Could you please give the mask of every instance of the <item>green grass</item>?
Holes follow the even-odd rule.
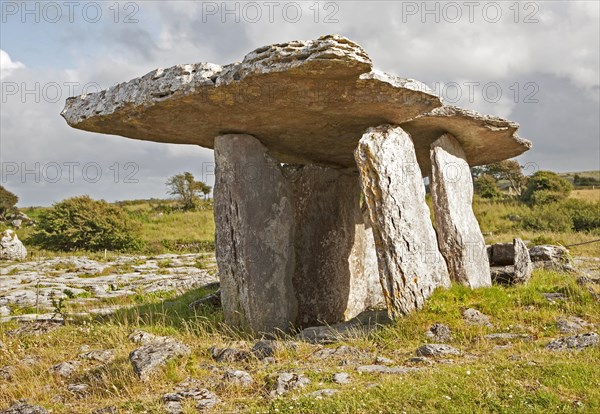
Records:
[[[46,335],[13,337],[6,334],[15,324],[0,325],[0,339],[6,348],[2,353],[2,364],[15,366],[14,379],[0,385],[0,407],[8,406],[11,401],[25,397],[52,410],[55,414],[86,413],[97,408],[114,404],[123,413],[164,413],[161,396],[189,376],[201,380],[222,399],[222,404],[212,412],[322,413],[424,413],[437,412],[460,413],[537,413],[600,412],[600,347],[577,352],[552,352],[543,348],[553,338],[560,336],[554,323],[562,316],[574,315],[596,324],[600,323],[600,308],[587,291],[576,284],[571,274],[537,270],[528,285],[504,288],[498,286],[473,290],[455,285],[449,289],[436,291],[423,309],[366,335],[328,346],[349,345],[394,359],[398,365],[408,364],[417,347],[428,341],[423,332],[433,323],[445,323],[453,330],[451,344],[465,353],[449,364],[437,363],[418,372],[401,375],[358,374],[352,365],[340,365],[338,360],[312,360],[311,355],[318,347],[300,341],[296,349],[277,352],[275,363],[266,365],[256,361],[233,363],[215,363],[207,352],[210,346],[233,345],[246,348],[252,345],[251,337],[223,325],[221,311],[207,306],[194,313],[187,305],[210,291],[200,289],[178,296],[171,292],[143,295],[127,299],[132,307],[100,319],[74,321]],[[188,357],[174,360],[145,382],[136,379],[127,356],[137,346],[127,341],[127,335],[139,328],[156,334],[173,336],[191,346],[192,354]],[[85,361],[72,379],[62,380],[47,372],[53,364],[73,359],[84,344],[100,349],[114,349],[118,358],[104,366]],[[313,381],[306,389],[275,399],[268,397],[269,385],[278,371],[290,369],[302,372]],[[215,388],[208,380],[215,375],[212,366],[221,371],[230,367],[247,370],[254,377],[254,385],[246,389],[233,387]],[[529,334],[533,340],[514,340],[510,349],[495,349],[500,342],[488,341],[482,336],[492,332],[516,332]],[[471,306],[490,316],[494,328],[465,325],[460,311]],[[92,385],[87,398],[79,398],[65,391],[67,383],[82,382]],[[339,394],[319,400],[305,396],[309,392],[324,388],[338,388]],[[561,292],[570,297],[568,301],[553,304],[540,295],[546,292]],[[339,385],[332,382],[333,373],[342,371],[349,372],[353,381],[350,385]],[[37,365],[27,366],[18,362],[25,356],[39,357]],[[185,413],[195,412],[189,405]],[[56,400],[55,395],[62,395],[64,400]]]

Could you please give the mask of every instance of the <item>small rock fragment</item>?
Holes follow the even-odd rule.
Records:
[[[7,409],[0,412],[3,414],[47,414],[48,412],[46,409],[40,406],[36,406],[28,404],[25,400],[20,400],[12,405]]]
[[[437,324],[432,325],[425,334],[428,337],[439,343],[443,343],[449,341],[451,338],[451,332],[450,328],[446,325],[439,323],[435,323]]]
[[[249,373],[245,371],[241,370],[226,370],[222,378],[222,380],[226,382],[231,384],[240,385],[245,387],[252,386],[253,380]]]
[[[469,308],[463,311],[463,318],[468,324],[473,325],[478,325],[491,327],[493,326],[490,321],[488,316],[473,308]]]
[[[89,389],[89,385],[81,383],[77,383],[73,384],[69,384],[67,387],[67,390],[75,394],[85,394],[88,390]]]
[[[329,397],[339,392],[339,390],[333,389],[323,389],[312,392],[307,395],[316,399],[321,399],[324,397]]]
[[[168,360],[176,357],[189,355],[191,351],[186,345],[172,338],[167,338],[166,340],[151,342],[138,348],[130,353],[129,358],[137,375],[143,380],[147,379],[150,374],[165,364]]]
[[[375,363],[378,364],[389,365],[394,363],[394,361],[388,358],[380,356],[379,356],[375,358]]]
[[[558,329],[561,333],[576,333],[581,330],[592,326],[593,325],[580,318],[573,316],[568,316],[570,317],[561,318],[557,320],[556,325]]]
[[[351,382],[350,376],[349,374],[344,372],[339,372],[341,373],[335,373],[333,377],[333,381],[338,384],[347,384]]]
[[[403,374],[419,370],[417,368],[413,368],[400,366],[396,367],[390,367],[382,365],[363,365],[365,366],[360,366],[356,368],[357,371],[363,373],[369,373],[392,374]]]
[[[271,392],[271,396],[277,396],[282,395],[286,393],[295,389],[302,388],[311,382],[309,379],[302,374],[300,374],[289,372],[285,372],[278,375],[274,388]]]
[[[594,332],[583,334],[567,337],[560,338],[552,341],[546,345],[546,349],[555,351],[568,350],[572,349],[577,350],[592,346],[598,346],[599,342],[600,342],[598,334]]]
[[[252,354],[247,351],[234,348],[219,348],[214,346],[208,349],[214,359],[218,362],[227,362],[231,363],[234,362],[245,361],[249,359]]]
[[[454,347],[444,344],[427,344],[420,347],[416,350],[416,355],[426,357],[434,357],[446,355],[459,355],[462,353]]]
[[[75,372],[78,367],[80,363],[77,361],[67,361],[55,365],[51,367],[50,371],[61,376],[66,378],[70,376]]]
[[[79,355],[79,358],[89,360],[97,361],[103,363],[109,363],[115,358],[114,351],[110,350],[94,350],[92,351],[85,352]]]

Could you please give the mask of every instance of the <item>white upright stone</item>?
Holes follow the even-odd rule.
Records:
[[[432,169],[430,186],[433,203],[435,223],[440,251],[446,260],[451,279],[471,288],[491,286],[490,266],[486,249],[486,245],[478,223],[472,209],[473,185],[469,165],[462,147],[455,137],[449,134],[444,134],[432,144],[430,154]]]
[[[375,128],[369,128],[362,137],[355,152],[355,158],[361,174],[363,192],[369,209],[377,253],[379,272],[390,316],[396,317],[422,307],[425,301],[437,287],[447,287],[451,283],[446,264],[439,251],[435,233],[430,218],[430,212],[425,201],[425,190],[411,138],[402,128],[390,125],[383,125]]]

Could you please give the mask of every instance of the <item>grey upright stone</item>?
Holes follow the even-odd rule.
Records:
[[[473,184],[469,167],[464,150],[458,141],[451,134],[444,134],[431,145],[431,161],[432,169],[430,186],[433,203],[435,222],[440,250],[446,261],[451,278],[456,281],[472,288],[491,286],[490,267],[486,249],[486,245],[478,223],[472,209],[473,189]]]
[[[293,221],[292,193],[278,162],[267,153],[267,149],[253,136],[232,134],[216,137],[214,142],[216,164],[215,197],[216,253],[221,283],[221,292],[225,321],[230,324],[259,331],[287,330],[296,317],[297,308],[292,281],[294,269]]]
[[[430,218],[430,212],[425,202],[425,190],[411,138],[402,128],[390,125],[384,125],[374,128],[369,128],[362,137],[355,152],[355,157],[362,179],[363,190],[370,214],[378,258],[379,272],[389,312],[392,317],[408,313],[423,306],[425,300],[439,286],[449,286],[450,280],[446,264],[439,251],[435,233]]]
[[[294,194],[295,225],[294,234],[296,264],[293,283],[298,304],[298,325],[304,327],[322,323],[332,324],[350,319],[369,307],[383,305],[384,301],[379,280],[373,236],[368,220],[363,215],[360,205],[360,181],[356,171],[335,169],[311,165],[299,166],[287,166],[285,170]]]

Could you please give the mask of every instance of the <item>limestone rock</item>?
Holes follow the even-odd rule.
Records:
[[[171,414],[182,414],[183,412],[182,402],[187,399],[191,399],[195,401],[197,410],[202,411],[215,407],[220,401],[217,395],[207,389],[203,388],[201,382],[190,378],[178,384],[175,388],[174,392],[163,395],[166,411]]]
[[[19,239],[16,233],[12,230],[8,229],[1,233],[0,234],[0,260],[24,260],[27,255],[27,251],[23,244]]]
[[[563,271],[574,272],[573,262],[569,254],[569,252],[564,246],[550,245],[537,245],[528,250],[534,268],[543,268]]]
[[[403,374],[413,372],[418,370],[417,368],[405,367],[401,366],[397,367],[391,367],[383,365],[366,365],[364,366],[360,366],[355,369],[361,373],[369,373],[392,374]]]
[[[556,351],[566,350],[573,349],[577,350],[592,346],[597,346],[600,342],[599,336],[594,331],[589,333],[583,334],[567,337],[560,338],[552,341],[546,345],[546,349]]]
[[[515,238],[512,244],[506,243],[491,245],[491,261],[492,266],[491,270],[492,278],[495,283],[504,284],[527,283],[530,279],[533,268],[527,247],[521,239]]]
[[[91,360],[103,363],[108,363],[112,361],[115,357],[114,351],[110,350],[94,350],[86,352],[80,354],[78,358],[89,360]]]
[[[77,369],[80,364],[78,361],[67,361],[55,365],[51,367],[50,371],[58,375],[66,378],[72,375]]]
[[[287,331],[297,314],[297,306],[292,279],[294,273],[293,238],[293,220],[292,195],[278,162],[269,155],[265,147],[256,139],[247,135],[224,135],[215,138],[216,179],[214,192],[215,196],[216,252],[221,284],[221,297],[226,322],[260,332],[279,330]]]
[[[483,165],[511,158],[521,154],[531,148],[531,142],[518,136],[517,131],[519,127],[517,123],[493,116],[483,115],[471,110],[445,105],[434,109],[428,113],[420,115],[400,126],[409,133],[415,143],[416,156],[424,176],[430,174],[429,151],[430,145],[445,133],[452,134],[458,141],[466,154],[466,158],[471,166]]]
[[[129,358],[137,375],[143,380],[147,379],[149,375],[161,367],[169,360],[176,357],[189,355],[191,351],[186,345],[172,338],[160,341],[150,342],[136,349],[130,353]]]
[[[339,372],[341,373],[335,373],[333,377],[333,382],[337,383],[338,384],[347,384],[351,383],[350,375],[349,374],[344,372]]]
[[[448,287],[450,282],[446,264],[438,249],[436,237],[430,218],[429,210],[425,202],[425,190],[420,171],[416,161],[413,144],[408,134],[398,127],[385,125],[374,128],[369,128],[361,139],[354,155],[362,177],[362,187],[369,210],[378,258],[379,274],[390,315],[395,317],[420,308],[437,287]]]
[[[212,149],[215,137],[231,131],[256,136],[280,162],[296,164],[318,163],[337,166],[354,167],[352,152],[366,127],[387,122],[398,124],[441,105],[440,101],[423,83],[410,79],[403,79],[372,70],[371,60],[360,46],[344,37],[333,35],[309,41],[298,41],[262,47],[246,55],[242,62],[224,66],[208,63],[187,64],[153,71],[141,77],[100,92],[68,99],[62,115],[73,128],[151,141],[201,145]]]
[[[473,191],[473,184],[469,165],[465,153],[456,138],[449,134],[444,134],[431,145],[431,158],[432,172],[430,178],[430,184],[438,242],[440,250],[446,261],[450,277],[456,281],[472,288],[486,287],[491,285],[490,267],[486,249],[486,244],[472,209]]]
[[[321,399],[324,397],[329,397],[334,395],[340,391],[336,389],[322,389],[309,393],[308,396],[317,399]]]
[[[219,348],[214,346],[208,349],[211,355],[217,362],[234,362],[245,361],[251,358],[252,354],[247,351],[229,347],[223,348]]]
[[[242,386],[247,387],[252,385],[253,381],[252,377],[246,371],[238,370],[226,370],[222,378],[223,381],[230,384],[233,384]]]
[[[3,414],[46,414],[49,412],[45,408],[29,404],[24,400],[20,400],[1,412]]]
[[[515,274],[514,278],[513,283],[527,283],[531,277],[532,270],[533,270],[530,257],[529,255],[529,251],[524,242],[519,238],[515,238],[513,242],[515,254],[514,263],[514,268]]]
[[[208,295],[202,298],[196,300],[189,304],[190,310],[198,310],[201,306],[206,305],[210,306],[214,308],[218,308],[221,307],[221,293],[219,289],[217,292]]]
[[[426,344],[416,349],[416,355],[424,357],[433,357],[449,355],[459,355],[462,353],[454,347],[444,344]]]
[[[436,341],[441,343],[446,342],[450,340],[452,335],[450,328],[446,325],[440,323],[436,323],[429,328],[426,332],[426,336]]]
[[[463,318],[468,324],[473,325],[479,325],[491,327],[493,326],[490,321],[488,316],[473,308],[469,308],[462,311]]]
[[[333,324],[350,319],[367,308],[384,307],[384,299],[379,279],[374,241],[369,219],[363,215],[360,204],[360,181],[356,171],[335,169],[309,165],[299,167],[289,166],[284,169],[293,190],[294,220],[295,272],[293,282],[298,305],[297,326],[303,327],[319,324]]]
[[[288,392],[299,388],[303,388],[312,381],[302,374],[300,374],[289,372],[285,372],[280,374],[279,374],[274,385],[274,387],[270,394],[273,396],[279,396],[284,394]]]
[[[582,319],[574,316],[567,317],[561,318],[557,320],[556,325],[558,329],[561,333],[575,333],[583,329],[591,327],[593,325]]]

